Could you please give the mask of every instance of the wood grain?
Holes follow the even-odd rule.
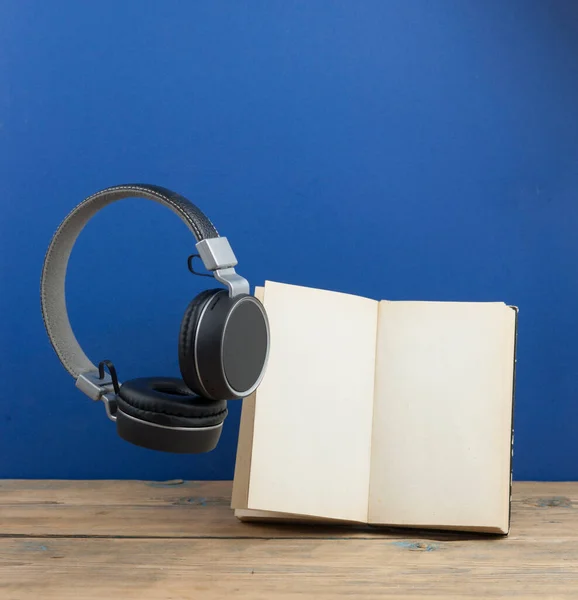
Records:
[[[578,483],[515,483],[511,534],[506,538],[417,531],[342,527],[245,524],[236,521],[230,508],[231,482],[27,481],[0,481],[0,599],[5,600],[108,598],[173,599],[202,597],[210,600],[230,596],[243,599],[310,597],[325,599],[341,597],[376,598],[571,598],[578,598]]]

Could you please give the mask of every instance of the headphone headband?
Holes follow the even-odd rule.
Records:
[[[65,280],[69,258],[76,239],[90,219],[101,209],[115,201],[131,197],[140,197],[158,202],[166,206],[178,215],[192,232],[197,241],[196,247],[207,270],[212,271],[215,278],[227,286],[231,297],[249,292],[249,283],[235,272],[236,258],[226,238],[219,236],[217,230],[201,210],[181,195],[159,186],[144,184],[128,184],[106,188],[87,198],[70,212],[54,234],[45,258],[41,280],[41,303],[44,322],[51,344],[64,367],[76,379],[78,387],[96,399],[100,395],[97,390],[87,390],[82,384],[95,373],[98,377],[98,369],[85,354],[75,337],[68,316],[65,298]]]

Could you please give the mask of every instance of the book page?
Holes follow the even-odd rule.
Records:
[[[468,527],[507,532],[509,523],[511,431],[516,311],[502,303],[381,302],[378,329],[375,406],[372,451],[369,514],[370,523],[432,527]]]
[[[320,517],[278,512],[247,509],[235,509],[235,515],[240,521],[249,522],[278,522],[298,524],[308,524],[343,525],[353,525],[359,528],[364,526],[359,524],[359,520],[353,521]]]
[[[367,518],[378,303],[372,300],[341,293],[271,282],[265,282],[264,302],[270,323],[271,347],[266,374],[255,396],[255,410],[247,508],[261,510],[364,522]]]

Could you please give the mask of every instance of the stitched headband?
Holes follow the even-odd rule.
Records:
[[[43,318],[50,341],[64,367],[75,379],[86,373],[99,371],[82,350],[71,328],[65,301],[65,280],[69,258],[77,237],[90,219],[101,209],[115,201],[131,197],[140,197],[158,202],[166,206],[178,215],[192,232],[197,241],[196,247],[206,269],[213,272],[215,278],[227,286],[231,296],[249,292],[248,282],[235,273],[236,258],[226,238],[219,236],[217,230],[201,210],[184,197],[162,187],[145,184],[128,184],[107,188],[87,198],[69,213],[54,234],[46,255],[41,278],[41,301]]]

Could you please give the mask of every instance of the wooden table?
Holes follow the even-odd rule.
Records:
[[[159,599],[235,599],[320,598],[402,598],[406,600],[426,598],[578,598],[578,483],[515,483],[511,534],[506,538],[404,531],[377,531],[365,528],[246,524],[237,521],[229,507],[231,482],[47,481],[0,481],[0,600]]]

